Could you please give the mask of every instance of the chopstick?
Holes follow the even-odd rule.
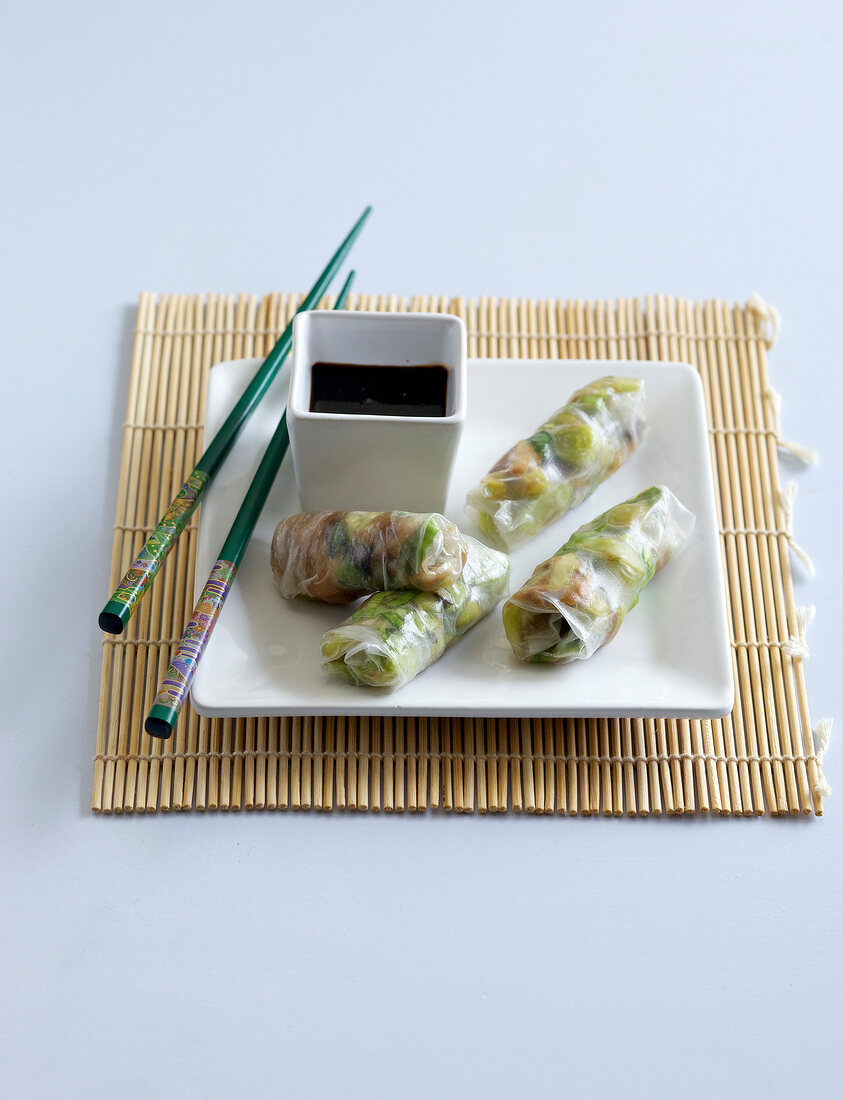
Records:
[[[169,738],[185,701],[198,664],[212,634],[218,618],[236,577],[236,573],[289,444],[286,408],[270,441],[193,611],[145,721],[145,732],[159,738]],[[355,274],[352,270],[343,285],[334,308],[339,310],[344,307]]]
[[[225,459],[244,425],[264,395],[290,350],[292,339],[292,319],[279,339],[210,443],[189,476],[99,615],[98,624],[103,631],[114,634],[121,634],[164,561],[180,536],[208,485]],[[371,212],[371,206],[367,206],[314,284],[296,312],[308,311],[315,306],[339,269]]]

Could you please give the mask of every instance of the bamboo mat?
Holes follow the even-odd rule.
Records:
[[[529,719],[319,718],[209,720],[187,708],[170,743],[152,739],[142,731],[143,719],[192,607],[196,529],[192,522],[124,636],[104,638],[92,804],[95,812],[268,809],[420,811],[430,807],[460,811],[629,815],[707,813],[743,815],[822,813],[824,728],[812,734],[803,668],[809,610],[795,607],[791,577],[791,550],[808,560],[791,536],[793,490],[780,484],[777,447],[806,452],[780,439],[777,396],[770,386],[765,353],[775,338],[777,315],[755,300],[742,307],[720,301],[697,303],[660,296],[603,302],[352,296],[348,308],[451,312],[466,320],[471,357],[670,359],[694,364],[704,381],[729,600],[737,702],[731,715],[718,721]],[[202,451],[203,415],[209,370],[216,361],[266,354],[294,312],[297,296],[153,296],[140,296],[125,420],[109,591],[114,587]]]

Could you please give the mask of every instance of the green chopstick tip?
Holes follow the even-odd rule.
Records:
[[[371,214],[373,209],[371,205],[367,205],[356,222],[351,231],[351,232],[355,237],[357,235]]]
[[[130,617],[130,613],[125,604],[112,599],[108,601],[98,617],[98,624],[101,630],[107,633],[118,635],[122,634]]]
[[[167,739],[172,735],[173,729],[178,717],[178,712],[175,708],[154,704],[145,720],[144,727],[146,732],[152,736],[161,739]]]

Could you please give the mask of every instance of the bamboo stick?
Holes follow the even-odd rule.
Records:
[[[117,499],[109,581],[110,587],[117,583],[122,556],[121,552],[125,534],[119,527],[124,515],[124,501],[127,497],[128,475],[134,435],[133,426],[141,384],[146,340],[140,333],[148,326],[153,296],[145,292],[140,296],[136,329],[134,336],[128,387],[126,422],[123,429],[120,470],[118,480]],[[112,706],[112,692],[119,677],[119,669],[115,669],[115,646],[103,641],[100,688],[99,692],[92,803],[93,812],[101,812],[107,808],[103,798],[103,789],[106,766],[105,760],[108,744],[108,735],[113,730],[110,717]],[[123,665],[121,655],[119,665]]]
[[[368,809],[371,801],[370,790],[369,746],[370,742],[369,721],[368,717],[363,716],[356,721],[359,741],[358,781],[357,790],[357,806],[360,811],[364,811]]]
[[[360,750],[359,719],[343,719],[338,719],[338,729],[344,736],[347,753],[347,766],[344,773],[347,778],[347,793],[346,804],[349,809],[357,809],[359,801],[360,775]]]
[[[310,715],[301,719],[302,738],[301,751],[302,756],[300,773],[301,781],[300,809],[311,809],[313,805],[313,778],[314,720]]]
[[[184,296],[176,296],[171,300],[167,320],[167,332],[173,334],[165,337],[162,369],[158,382],[158,395],[155,411],[156,424],[170,423],[177,404],[182,364],[181,341],[178,331],[184,324]],[[156,428],[154,433],[155,443],[152,474],[150,479],[153,490],[150,495],[150,503],[154,502],[148,526],[153,527],[173,496],[167,495],[172,479],[173,448],[175,433]],[[163,624],[167,607],[172,605],[172,588],[166,584],[179,562],[170,561],[168,573],[159,577],[159,584],[147,600],[149,620],[147,626],[148,636],[165,637]],[[161,770],[159,804],[162,811],[170,811],[173,801],[173,751],[184,751],[184,736],[161,753]],[[136,698],[135,717],[143,701],[145,693],[139,692]],[[151,678],[153,662],[147,661],[146,675],[148,683]],[[133,718],[137,736],[141,738],[141,731]],[[159,645],[159,655],[164,647]]]
[[[473,718],[466,718],[461,722],[462,732],[462,755],[464,762],[462,780],[462,810],[467,813],[474,812],[475,805],[476,735],[475,722]]]
[[[542,734],[544,758],[544,767],[543,765],[545,794],[544,805],[544,813],[553,814],[556,803],[556,796],[554,763],[553,724],[551,718],[543,718],[542,723]]]
[[[407,763],[407,808],[412,813],[417,812],[419,807],[418,792],[418,747],[419,727],[421,719],[417,718],[406,719],[405,728]]]
[[[395,812],[404,812],[406,805],[405,772],[406,756],[405,723],[403,718],[399,717],[394,720],[395,758]]]
[[[519,728],[519,758],[521,766],[521,771],[524,807],[528,813],[536,813],[536,798],[532,760],[533,756],[532,733],[532,723],[530,719],[520,719]]]
[[[208,367],[203,365],[203,340],[190,335],[186,341],[184,365],[189,368],[185,420],[188,426],[178,433],[185,443],[179,465],[174,466],[172,484],[173,494],[194,467],[202,451],[205,430],[198,426],[203,419],[208,377]],[[177,551],[176,565],[170,567],[177,570],[172,617],[168,636],[174,639],[178,637],[184,623],[189,616],[194,594],[196,543],[196,523],[192,519]],[[181,799],[183,808],[190,807],[196,772],[196,762],[191,754],[186,761]],[[197,749],[201,726],[198,715],[189,707],[185,733],[185,743],[191,753]],[[188,332],[198,329],[199,318],[204,319],[203,303],[198,296],[193,302],[187,302]],[[180,563],[186,560],[186,570],[182,570]],[[165,746],[155,746],[160,752]]]
[[[141,337],[140,367],[135,390],[130,393],[124,435],[124,458],[120,489],[124,499],[118,501],[112,562],[112,576],[130,562],[135,545],[141,545],[142,534],[137,530],[138,524],[136,505],[143,438],[142,422],[145,416],[153,364],[154,343]],[[116,762],[122,721],[131,721],[131,715],[126,716],[124,700],[126,683],[131,677],[133,653],[129,646],[112,647],[113,660],[105,766],[102,773],[103,793],[102,808],[107,814],[114,812]],[[152,295],[147,298],[146,324],[151,319],[156,328],[160,308]]]
[[[333,725],[337,741],[337,810],[344,810],[348,805],[348,758],[346,754],[348,750],[348,739],[351,734],[353,720],[345,717],[338,717]]]
[[[383,808],[385,812],[392,813],[395,808],[395,769],[394,728],[392,716],[383,716],[380,723],[383,748]]]
[[[498,720],[494,718],[475,719],[475,748],[476,758],[475,779],[479,812],[486,814],[500,812],[500,797],[498,775],[500,761],[498,746]]]
[[[443,809],[449,811],[453,809],[455,804],[454,794],[452,748],[452,719],[445,718],[440,721],[440,731],[442,762],[442,801]]]
[[[295,716],[290,719],[290,737],[291,753],[290,776],[290,800],[289,804],[292,809],[301,809],[302,741],[302,718]]]
[[[565,751],[568,767],[568,813],[575,818],[580,811],[580,804],[577,765],[577,725],[573,718],[565,718]]]
[[[173,388],[172,398],[175,405],[175,419],[178,426],[172,434],[173,440],[166,499],[171,499],[179,489],[175,479],[180,476],[183,484],[185,473],[185,457],[188,449],[186,424],[190,416],[189,401],[190,397],[193,338],[190,334],[194,326],[194,301],[186,296],[180,298],[180,311],[177,325],[183,325],[187,332],[179,334],[180,352],[178,370],[179,377],[178,386]],[[191,754],[196,750],[197,716],[191,711],[188,715],[181,744],[185,754],[176,758],[173,779],[173,801],[176,809],[183,810],[190,807],[192,798],[191,791],[195,760]],[[177,554],[162,577],[165,604],[160,622],[161,632],[167,628],[166,606],[177,607],[183,596],[186,578],[181,557]],[[189,546],[179,548],[182,555],[189,550]],[[196,420],[201,415],[197,409]],[[175,636],[175,628],[170,636]]]
[[[285,717],[277,719],[276,729],[277,735],[277,764],[275,768],[276,774],[276,786],[275,805],[277,809],[286,810],[290,805],[291,737],[291,720]]]
[[[485,762],[486,788],[489,812],[494,813],[500,812],[502,797],[499,785],[499,764],[498,729],[499,721],[495,718],[485,719],[485,745],[486,755]]]
[[[378,718],[362,720],[369,723],[369,734],[371,745],[371,769],[370,806],[376,813],[382,809],[382,752],[383,748],[381,722]]]
[[[321,724],[321,747],[325,753],[325,757],[322,761],[322,784],[320,806],[322,813],[330,813],[333,809],[333,763],[337,755],[337,719],[332,717],[326,717]]]
[[[429,718],[420,718],[417,723],[419,734],[419,761],[417,799],[417,807],[420,812],[427,810],[430,772],[430,759]]]
[[[695,808],[695,799],[694,788],[695,778],[692,763],[693,749],[690,722],[675,723],[675,736],[677,751],[681,757],[681,766],[678,758],[675,762],[674,788],[680,790],[682,794],[680,812],[693,813]],[[672,361],[688,361],[687,339],[681,341],[684,319],[675,299],[662,296],[662,326],[668,333],[664,347],[666,358]],[[701,796],[705,797],[702,789],[705,783],[705,777],[701,761],[697,760],[698,767],[696,780]]]
[[[178,303],[176,297],[170,296],[161,300],[156,326],[161,334],[153,348],[152,368],[143,422],[143,438],[140,463],[136,500],[135,521],[143,530],[135,554],[143,543],[146,531],[151,530],[156,521],[155,512],[161,478],[160,459],[164,432],[158,427],[165,419],[167,385],[171,364],[173,339]],[[155,605],[149,601],[125,635],[131,651],[131,677],[127,677],[124,686],[128,700],[131,680],[131,702],[126,724],[126,735],[135,733],[144,751],[144,762],[149,755],[148,767],[140,767],[138,778],[138,790],[141,795],[141,808],[153,811],[157,808],[170,809],[167,800],[162,804],[159,794],[160,754],[154,752],[136,728],[138,713],[143,704],[146,682],[155,666],[155,659],[164,646],[137,645],[138,639],[155,638],[154,630],[160,617],[160,592]],[[118,758],[115,796],[118,800],[123,792],[126,773],[125,760]],[[121,756],[125,750],[123,742],[117,747]]]
[[[560,814],[567,814],[568,810],[566,775],[566,762],[565,758],[566,746],[566,736],[564,719],[552,719],[552,737],[555,768],[556,812]]]

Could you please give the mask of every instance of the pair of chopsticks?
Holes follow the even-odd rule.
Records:
[[[289,436],[285,409],[200,595],[163,679],[145,722],[145,732],[160,738],[169,738],[188,694],[196,669],[211,636],[259,517],[289,445]],[[343,309],[356,272],[351,271],[341,290],[334,309]]]
[[[161,738],[170,737],[202,654],[205,649],[289,443],[285,410],[260,464],[183,635],[144,725],[148,733]],[[99,627],[109,633],[121,634],[181,534],[207,487],[288,355],[292,341],[292,320],[237,402],[98,617]],[[337,250],[296,312],[313,308],[338,271],[372,210],[368,206]],[[351,271],[341,290],[334,308],[341,309],[346,302],[354,276]]]

